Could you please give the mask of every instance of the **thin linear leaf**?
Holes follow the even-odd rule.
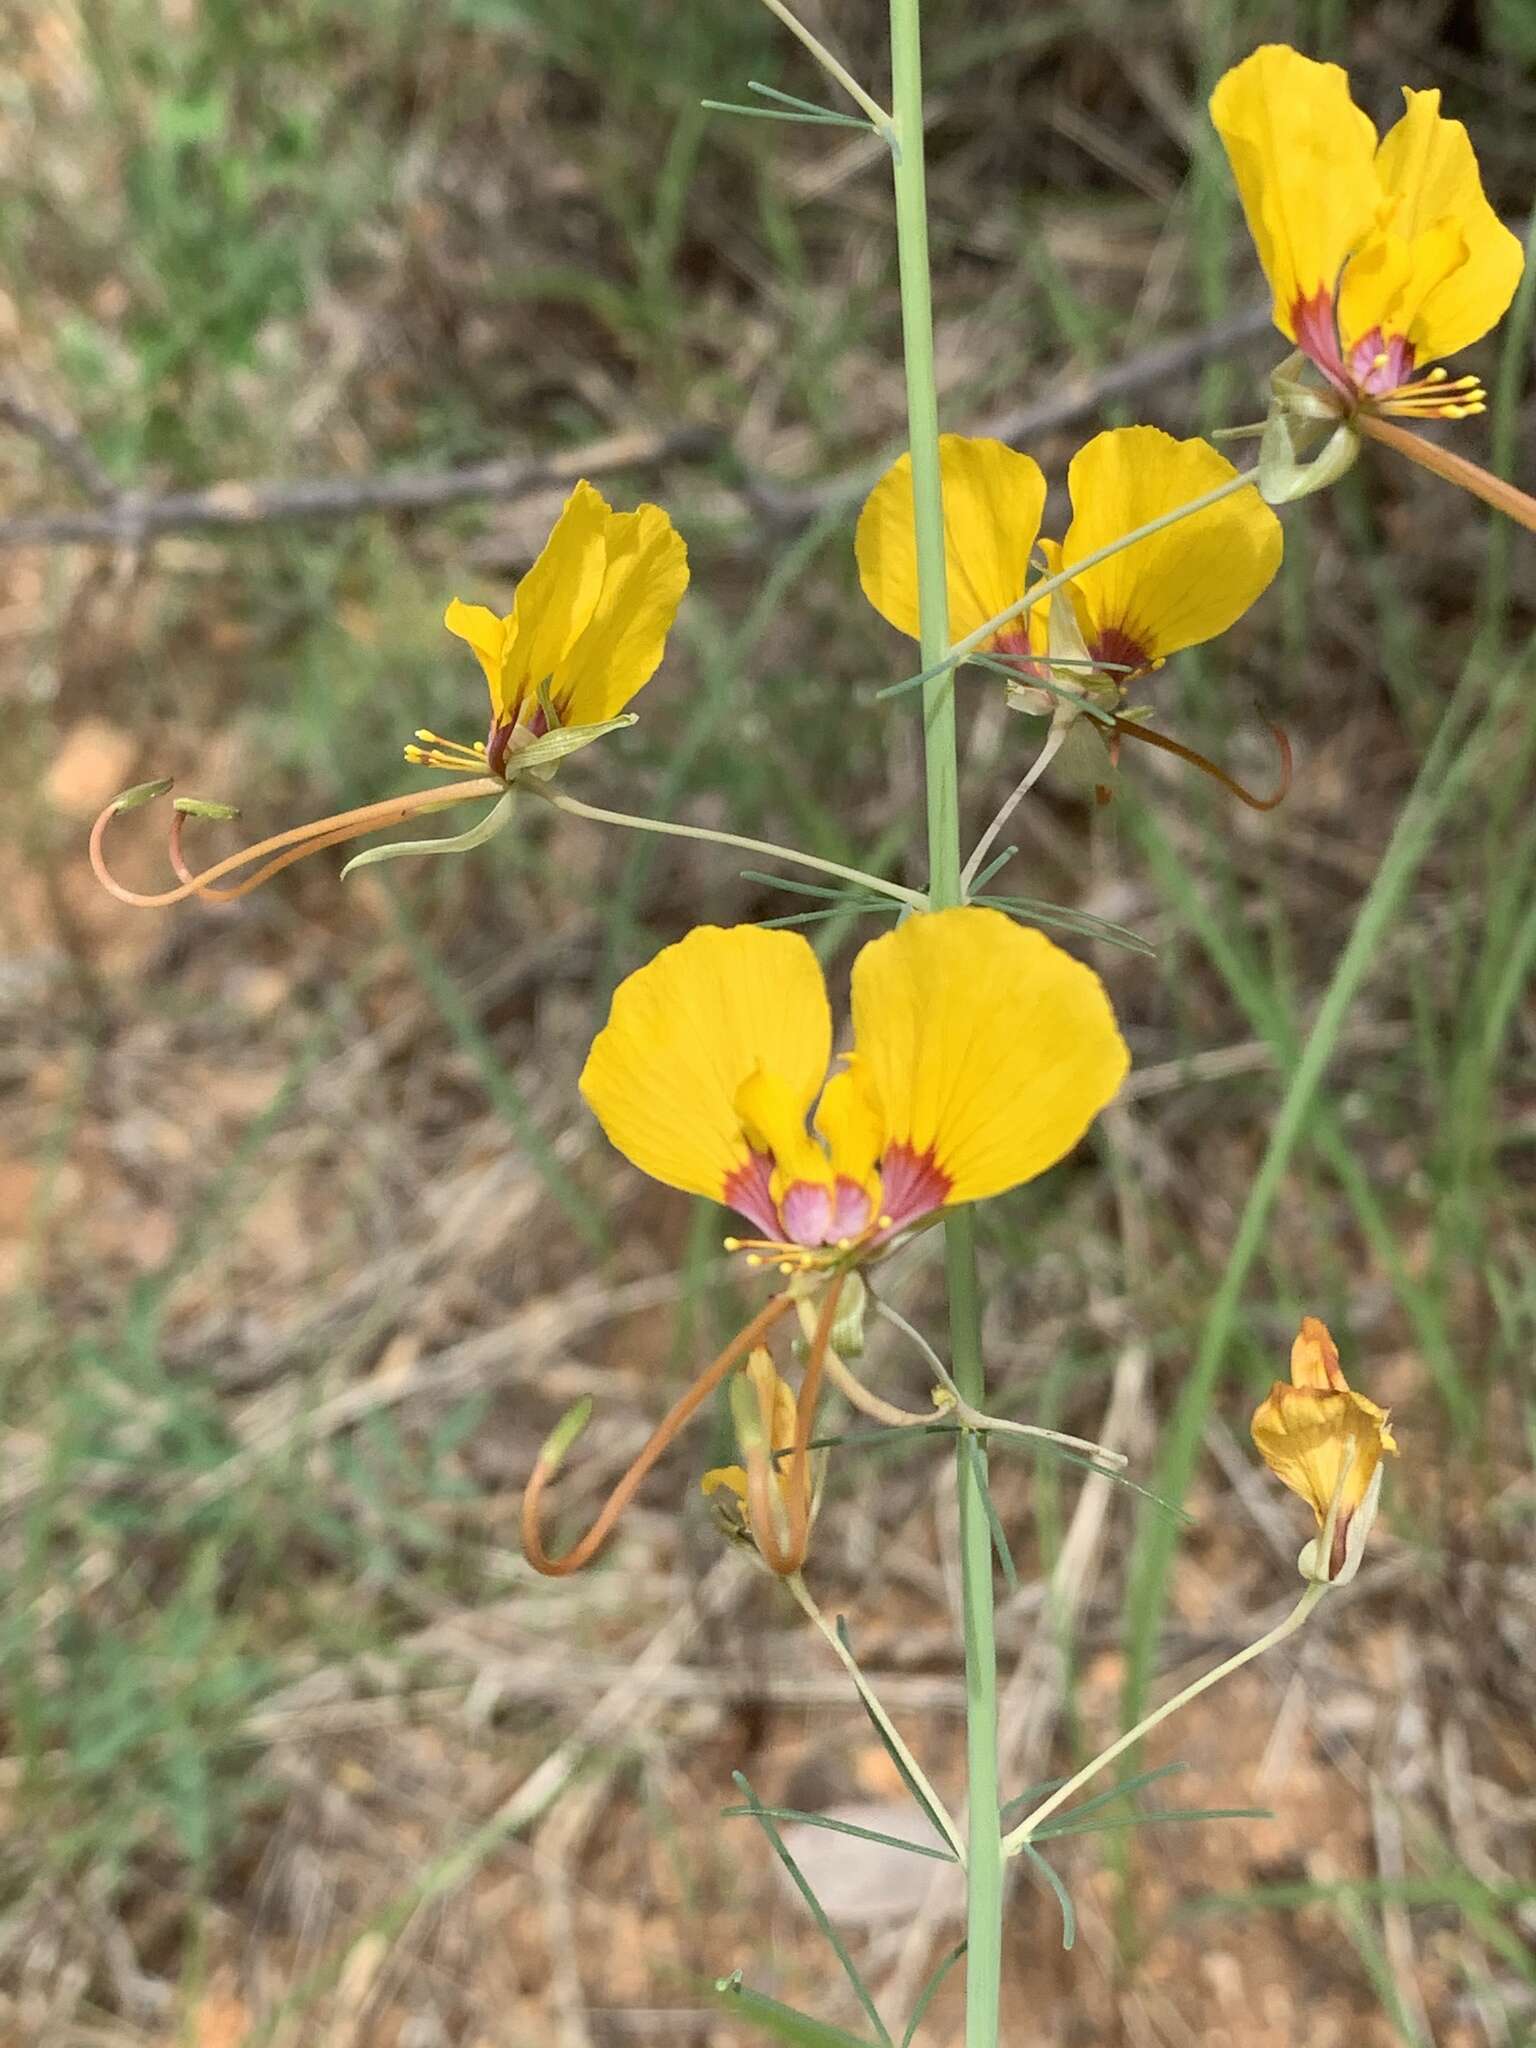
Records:
[[[768,930],[801,927],[847,915],[867,915],[882,912],[897,913],[905,906],[893,899],[871,897],[861,902],[853,901],[839,904],[825,909],[756,921],[760,929]]]
[[[873,1697],[861,1674],[855,1677],[861,1703],[882,1744],[915,1802],[924,1813],[941,1839],[948,1839],[948,1833],[929,1796],[915,1777],[905,1758],[893,1743],[873,1702]],[[838,1639],[856,1667],[856,1662],[845,1620],[839,1615],[834,1624]]]
[[[988,1523],[994,1550],[1010,1591],[1018,1592],[1020,1583],[1008,1543],[989,1488],[984,1457],[974,1434],[968,1430],[962,1439],[963,1453],[971,1463],[972,1472]]]
[[[1102,941],[1149,958],[1156,958],[1156,949],[1141,936],[1118,924],[1032,898],[1002,895],[978,897],[973,893],[971,901],[982,901],[1020,919]]]
[[[1138,1495],[1173,1521],[1191,1526],[1195,1520],[1192,1514],[1129,1478],[1120,1469],[1107,1467],[1047,1439],[1022,1436],[994,1431],[988,1435],[991,1447],[1032,1448],[1108,1480]]]
[[[962,1940],[942,1958],[920,1993],[902,2038],[901,2048],[910,2048],[929,2007],[952,1966],[966,1953],[968,1941]]]
[[[1043,1874],[1056,1896],[1062,1915],[1063,1928],[1062,1945],[1064,1950],[1069,1951],[1075,1946],[1076,1928],[1075,1910],[1065,1887],[1053,1868],[1031,1843],[1026,1842],[1021,1845],[1022,1852]]]
[[[1157,1780],[1186,1771],[1190,1767],[1185,1761],[1175,1761],[1127,1777],[1109,1789],[1071,1808],[1066,1818],[1078,1818],[1122,1797],[1136,1793]],[[1031,1787],[1005,1804],[999,1817],[1005,1824],[1016,1809],[1023,1810],[1067,1781],[1064,1777],[1036,1788]]]
[[[748,79],[746,89],[760,96],[806,113],[821,115],[861,127],[871,127],[871,123],[863,117],[850,115],[844,111],[825,107],[819,104],[770,86],[760,81]]]
[[[705,98],[698,103],[703,109],[752,118],[806,125],[863,128],[868,129],[872,125],[867,122],[827,111],[801,113],[783,109],[750,106]]]
[[[901,1439],[913,1439],[935,1435],[953,1436],[958,1426],[955,1422],[937,1420],[932,1423],[879,1426],[839,1433],[811,1439],[806,1448],[815,1449],[842,1447],[857,1447]]]
[[[884,2048],[893,2048],[890,2036],[856,1965],[821,1904],[815,1892],[784,1843],[766,1809],[762,1807],[744,1773],[732,1772],[733,1780],[749,1803],[749,1808],[806,1904],[823,1935],[833,1949],[855,1994],[874,2027]]]
[[[779,2001],[744,1986],[739,1971],[716,1982],[714,1990],[733,2015],[739,2015],[793,2048],[874,2048],[872,2044],[862,2038],[801,2013]]]
[[[783,1807],[759,1807],[745,1806],[722,1808],[722,1817],[753,1817],[760,1812],[771,1819],[797,1822],[954,1865],[958,1862],[951,1850],[913,1841],[808,1811]]]
[[[745,867],[739,871],[742,879],[797,894],[827,899],[839,900],[861,892],[849,889],[847,885],[835,886],[810,882],[801,878],[778,875]]]
[[[1245,1808],[1177,1809],[1139,1811],[1126,1816],[1110,1817],[1081,1826],[1066,1822],[1047,1822],[1032,1838],[1037,1841],[1060,1837],[1129,1829],[1172,1822],[1242,1819],[1271,1820],[1275,1817],[1271,1809]]]
[[[1004,865],[1018,853],[1019,848],[1016,842],[1008,846],[995,856],[972,881],[969,893],[972,899],[984,888],[985,884],[997,874]]]

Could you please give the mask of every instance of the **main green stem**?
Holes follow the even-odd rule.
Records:
[[[919,0],[890,0],[894,184],[923,668],[942,662],[950,642],[926,203]],[[963,1441],[956,1449],[966,1680],[968,1797],[966,2048],[996,2048],[999,2036],[1004,1862],[999,1814],[997,1691],[991,1536],[982,1490],[983,1462],[965,1457]],[[930,901],[935,910],[960,903],[962,895],[954,672],[934,675],[923,688]],[[944,1222],[953,1375],[964,1398],[978,1408],[986,1405],[973,1219],[964,1209]]]

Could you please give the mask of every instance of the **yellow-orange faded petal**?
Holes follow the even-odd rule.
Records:
[[[689,579],[686,545],[665,511],[656,505],[644,504],[631,513],[609,515],[604,532],[606,559],[600,594],[588,624],[557,669],[550,694],[565,725],[595,724],[615,717],[653,676],[663,657],[666,640]]]
[[[1345,1524],[1365,1495],[1383,1454],[1396,1454],[1397,1445],[1387,1424],[1387,1413],[1360,1393],[1292,1386],[1277,1381],[1252,1418],[1252,1438],[1262,1458],[1283,1484],[1308,1502],[1322,1527],[1346,1469],[1339,1505],[1339,1521]]]
[[[1323,1391],[1348,1392],[1348,1385],[1342,1371],[1337,1347],[1328,1328],[1319,1318],[1310,1315],[1303,1318],[1290,1355],[1291,1384],[1295,1387]]]
[[[548,682],[590,622],[601,595],[606,567],[606,529],[615,515],[601,495],[589,482],[581,481],[574,487],[544,547],[516,589],[501,682],[501,697],[494,703],[498,718],[512,721],[533,711],[539,686]]]
[[[1392,204],[1391,226],[1412,243],[1443,222],[1453,223],[1463,237],[1464,253],[1459,263],[1443,265],[1419,296],[1409,333],[1419,365],[1456,353],[1494,327],[1509,306],[1523,271],[1523,250],[1517,237],[1501,222],[1485,197],[1474,151],[1463,123],[1440,116],[1440,91],[1405,91],[1406,112],[1383,139],[1375,161],[1379,180]]]
[[[940,440],[950,638],[963,638],[1016,601],[1024,592],[1046,495],[1044,475],[1034,460],[993,439],[946,434]],[[916,639],[920,631],[910,454],[903,454],[874,487],[860,514],[854,544],[861,585],[867,599],[894,627]]]
[[[1064,1157],[1116,1093],[1130,1060],[1099,977],[1040,934],[991,909],[972,906],[916,915],[861,949],[852,976],[855,1045],[884,1126],[887,1146],[905,1145],[933,1161],[949,1183],[949,1203],[982,1199],[1031,1179]]]
[[[1382,195],[1375,161],[1376,133],[1373,123],[1353,102],[1346,73],[1337,65],[1316,63],[1284,45],[1265,45],[1223,76],[1211,96],[1210,113],[1229,157],[1247,222],[1273,295],[1273,319],[1283,333],[1295,340],[1294,310],[1298,299],[1333,289],[1340,268],[1375,219]]]
[[[580,1079],[580,1090],[614,1146],[643,1171],[668,1185],[719,1200],[729,1177],[750,1155],[735,1103],[742,1085],[758,1068],[776,1074],[808,1113],[828,1067],[831,1045],[831,1019],[822,975],[813,950],[799,934],[747,926],[727,928],[698,927],[624,980],[615,992],[608,1022],[594,1041]]]
[[[485,606],[468,604],[455,597],[447,606],[444,616],[444,627],[471,647],[482,666],[494,703],[499,690],[503,658],[508,636],[509,623]]]
[[[1283,549],[1281,522],[1250,486],[1075,575],[1073,585],[1090,647],[1096,634],[1118,629],[1155,661],[1209,639],[1227,629],[1262,593],[1277,572]],[[1181,441],[1150,425],[1101,432],[1077,452],[1067,476],[1074,514],[1063,548],[1063,564],[1068,568],[1118,537],[1230,481],[1238,473],[1226,458],[1199,437]]]

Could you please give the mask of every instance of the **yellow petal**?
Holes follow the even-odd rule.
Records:
[[[600,594],[587,626],[556,669],[551,695],[564,724],[590,725],[615,717],[652,676],[663,658],[666,640],[689,579],[686,545],[663,509],[644,503],[635,512],[608,516],[604,534],[606,561]]]
[[[1085,637],[1121,631],[1154,661],[1213,637],[1229,627],[1261,594],[1277,572],[1283,549],[1281,522],[1251,486],[1074,576],[1073,590],[1091,625]],[[1068,567],[1116,538],[1213,489],[1238,474],[1230,462],[1202,439],[1177,440],[1156,427],[1136,426],[1102,432],[1073,457],[1067,474],[1074,515],[1062,549]]]
[[[808,1112],[831,1059],[831,1020],[822,974],[811,947],[799,934],[746,927],[698,927],[627,978],[615,992],[608,1022],[594,1042],[580,1078],[581,1092],[614,1146],[644,1172],[672,1187],[721,1200],[726,1180],[749,1156],[735,1103],[742,1084],[759,1068],[777,1074]]]
[[[742,1370],[757,1394],[760,1425],[764,1444],[770,1453],[779,1453],[792,1446],[795,1440],[797,1420],[797,1406],[794,1393],[776,1369],[766,1348],[754,1349]],[[788,1471],[787,1461],[779,1459],[773,1469],[782,1487]]]
[[[1351,1392],[1290,1386],[1277,1382],[1252,1419],[1252,1438],[1262,1458],[1283,1484],[1311,1504],[1319,1526],[1323,1526],[1347,1462],[1348,1472],[1340,1499],[1340,1522],[1345,1522],[1362,1500],[1383,1454],[1395,1454],[1397,1447],[1387,1423],[1387,1414],[1364,1396]]]
[[[542,551],[516,589],[499,695],[493,684],[493,700],[498,718],[511,721],[532,715],[538,688],[547,681],[589,624],[601,594],[606,564],[605,530],[615,515],[591,483],[580,481],[573,489]]]
[[[803,1181],[830,1187],[833,1178],[830,1163],[807,1129],[806,1118],[811,1101],[780,1073],[759,1067],[745,1079],[734,1097],[738,1120],[754,1150],[772,1155],[776,1163],[772,1184],[776,1201],[793,1182]]]
[[[1293,1387],[1348,1392],[1348,1385],[1341,1368],[1338,1350],[1326,1325],[1317,1317],[1305,1316],[1302,1321],[1298,1335],[1293,1344],[1290,1359],[1291,1382]]]
[[[1046,482],[1037,462],[996,440],[947,434],[940,439],[950,637],[964,637],[1016,601],[1024,593],[1046,493]],[[856,530],[855,549],[861,585],[868,602],[897,629],[917,639],[919,620],[910,455],[904,453],[877,483],[863,507]]]
[[[472,647],[486,676],[494,703],[500,684],[502,661],[508,635],[508,622],[484,606],[467,604],[456,597],[447,606],[444,617],[445,628]]]
[[[1441,223],[1454,223],[1464,239],[1463,259],[1442,269],[1421,293],[1407,333],[1420,365],[1456,353],[1492,328],[1508,308],[1524,268],[1521,242],[1503,225],[1485,197],[1472,144],[1463,123],[1440,116],[1438,90],[1418,92],[1405,88],[1406,112],[1383,139],[1375,161],[1379,180],[1393,206],[1392,228],[1411,243]]]
[[[707,1470],[701,1480],[701,1491],[707,1496],[719,1490],[728,1491],[744,1504],[748,1493],[747,1476],[743,1467],[735,1465]]]
[[[815,1117],[815,1126],[827,1143],[832,1171],[862,1186],[868,1182],[885,1141],[880,1105],[872,1093],[866,1065],[856,1056],[849,1056],[845,1067],[827,1081]]]
[[[1117,1091],[1130,1060],[1099,977],[1036,931],[1024,928],[994,909],[967,907],[916,915],[862,949],[853,968],[854,1042],[882,1117],[887,1146],[903,1144],[932,1159],[950,1182],[948,1202],[979,1200],[1035,1177],[1066,1155]]]
[[[1316,63],[1284,45],[1265,45],[1221,78],[1210,100],[1210,113],[1229,157],[1247,222],[1272,292],[1274,324],[1294,340],[1296,303],[1321,290],[1331,293],[1341,266],[1374,220],[1381,195],[1374,155],[1377,134],[1371,121],[1353,102],[1346,73],[1336,65]]]

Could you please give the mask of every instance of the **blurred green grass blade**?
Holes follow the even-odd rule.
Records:
[[[965,1954],[968,1944],[963,1939],[942,1957],[920,1992],[902,2037],[901,2048],[911,2048],[923,2020],[932,2002],[955,1963]]]
[[[604,1257],[614,1248],[606,1221],[566,1171],[540,1130],[523,1094],[465,998],[444,967],[401,897],[392,898],[396,925],[426,994],[478,1075],[493,1108],[507,1124],[550,1195],[587,1247],[597,1256]]]
[[[722,1817],[755,1817],[763,1815],[775,1821],[790,1821],[849,1836],[896,1850],[952,1864],[958,1861],[950,1850],[916,1842],[810,1811],[792,1808],[749,1805],[722,1809]]]
[[[849,1983],[885,2048],[892,2048],[891,2040],[872,1998],[847,1948],[831,1922],[814,1890],[785,1845],[766,1808],[761,1805],[744,1773],[733,1771],[731,1777],[749,1803],[749,1809],[802,1898],[821,1932],[835,1953]]]
[[[733,2016],[737,2014],[791,2048],[872,2048],[872,2044],[857,2036],[806,2015],[766,1995],[750,1989],[740,1982],[740,1973],[717,1981],[714,1987],[724,2006]]]

